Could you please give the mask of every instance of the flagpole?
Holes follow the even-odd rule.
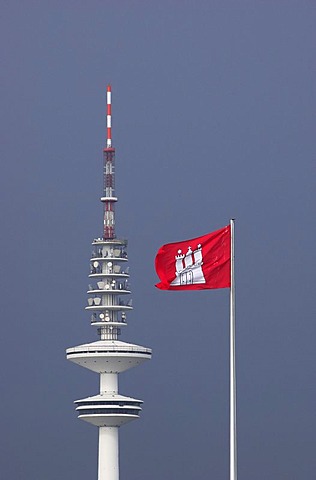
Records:
[[[230,219],[231,235],[231,276],[230,299],[230,480],[237,480],[237,443],[236,420],[236,365],[235,342],[235,276],[234,263],[235,259],[234,242],[234,231],[235,219]]]

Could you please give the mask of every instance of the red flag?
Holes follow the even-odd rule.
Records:
[[[229,225],[221,229],[203,236],[194,239],[163,245],[158,251],[155,261],[156,271],[161,281],[155,286],[164,290],[189,290],[226,288],[231,286],[230,265],[231,267],[231,227]]]

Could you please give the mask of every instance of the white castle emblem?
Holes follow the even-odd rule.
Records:
[[[184,255],[181,249],[178,250],[178,255],[175,256],[175,272],[176,278],[172,281],[170,285],[175,286],[195,284],[202,284],[206,283],[202,269],[203,262],[202,251],[202,247],[199,243],[196,250],[192,251],[190,245],[186,254]]]

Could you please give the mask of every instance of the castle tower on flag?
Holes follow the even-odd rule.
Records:
[[[117,201],[115,193],[114,170],[115,150],[112,146],[112,131],[111,86],[107,86],[107,135],[106,146],[103,151],[104,157],[104,190],[100,201],[104,204],[103,227],[103,236],[92,241],[92,253],[90,261],[90,283],[88,287],[88,302],[86,309],[91,315],[91,325],[97,329],[100,340],[66,349],[67,359],[98,374],[100,378],[100,385],[99,392],[95,395],[75,401],[78,418],[98,427],[99,431],[98,480],[119,480],[119,427],[139,417],[141,410],[142,401],[136,398],[120,395],[118,389],[118,375],[123,372],[139,365],[151,358],[151,349],[118,340],[122,329],[127,325],[126,320],[127,314],[132,308],[132,302],[130,296],[128,259],[127,250],[127,240],[116,238],[114,206]]]
[[[201,284],[205,283],[205,279],[202,268],[203,261],[202,252],[202,245],[199,243],[193,252],[191,246],[188,247],[188,252],[184,255],[181,249],[178,250],[178,253],[175,257],[175,273],[176,277],[171,283],[172,286],[176,286],[194,284]]]

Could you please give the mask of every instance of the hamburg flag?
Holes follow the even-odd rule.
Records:
[[[189,240],[167,244],[162,246],[158,251],[155,261],[156,271],[161,281],[155,287],[164,290],[188,290],[211,289],[231,287],[231,227],[229,225],[221,229],[203,236]]]

